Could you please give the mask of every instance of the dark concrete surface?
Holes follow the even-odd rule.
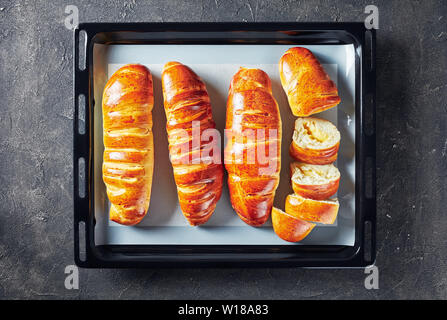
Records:
[[[447,298],[447,212],[446,208],[447,144],[447,64],[447,1],[222,1],[115,1],[8,1],[0,0],[0,294],[0,298],[129,299],[137,298],[150,299],[258,298],[277,299],[384,299]],[[64,27],[64,8],[68,3],[79,7],[80,22],[109,22],[142,21],[150,22],[189,21],[364,21],[364,6],[375,3],[380,11],[380,28],[378,32],[377,71],[378,99],[377,108],[378,168],[378,244],[377,263],[380,273],[380,290],[365,290],[363,270],[239,269],[135,270],[80,270],[80,289],[68,291],[64,286],[64,267],[73,263],[72,198],[72,132],[73,110],[72,79],[72,32]]]

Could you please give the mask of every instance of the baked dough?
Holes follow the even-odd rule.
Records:
[[[311,222],[316,222],[324,224],[332,224],[335,222],[338,212],[339,207],[339,203],[337,199],[317,200],[306,198],[296,194],[291,194],[287,196],[285,206],[285,212],[290,215],[303,220]]]
[[[338,91],[334,83],[329,77],[319,62],[310,50],[302,47],[294,47],[286,51],[279,61],[279,70],[282,86],[287,95],[290,107],[294,115],[304,117],[326,110],[335,106],[340,103],[340,98],[338,95]]]
[[[290,148],[290,154],[295,160],[312,164],[329,164],[336,161],[340,142],[340,134],[337,128],[329,121],[312,117],[308,117],[306,118],[300,118],[296,119],[292,142]]]
[[[225,152],[225,166],[228,172],[228,183],[232,206],[241,219],[249,225],[258,226],[266,222],[271,213],[274,198],[279,179],[281,164],[281,120],[278,106],[272,94],[271,83],[270,79],[266,73],[259,69],[251,69],[242,68],[232,77],[227,104],[227,115],[226,119],[227,141]],[[266,156],[265,161],[260,161],[258,150],[270,150],[274,151],[265,152]],[[257,130],[264,133],[265,137],[259,136]]]
[[[116,71],[108,81],[104,89],[102,103],[104,151],[102,173],[107,190],[107,194],[111,204],[109,215],[111,220],[124,225],[134,225],[140,222],[147,212],[150,200],[154,161],[154,152],[152,128],[152,110],[154,102],[152,78],[150,71],[144,66],[136,64],[129,64]]]
[[[295,193],[303,197],[318,200],[324,200],[334,195],[337,191],[339,186],[340,174],[339,170],[333,164],[325,165],[316,165],[298,162],[291,163],[291,175],[292,187]]]
[[[277,208],[272,208],[272,223],[274,231],[280,238],[286,241],[291,242],[298,242],[304,239],[312,230],[315,226],[315,224],[303,220],[290,215],[281,210]]]
[[[219,141],[211,139],[205,142],[201,141],[200,145],[195,146],[193,142],[193,127],[194,123],[199,125],[197,130],[198,138],[202,139],[204,130],[216,128],[212,115],[210,100],[204,82],[188,67],[178,62],[168,62],[164,67],[162,73],[162,81],[164,105],[167,121],[167,129],[170,153],[180,206],[183,214],[190,224],[194,226],[202,224],[209,220],[214,211],[222,192],[223,174],[223,168],[220,157]],[[180,135],[179,132],[186,132],[187,136]],[[217,150],[215,155],[212,150]]]

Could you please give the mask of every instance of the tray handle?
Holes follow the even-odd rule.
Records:
[[[88,37],[87,32],[76,28],[74,31],[74,43],[73,48],[74,64],[73,68],[74,98],[73,135],[73,182],[74,188],[73,192],[74,208],[75,261],[78,266],[82,266],[86,263],[85,254],[85,249],[88,248],[89,234],[86,229],[88,224],[87,221],[89,215],[90,205],[89,197],[90,193],[89,186],[91,167],[91,163],[89,145],[91,135],[90,130],[90,117],[91,103],[89,100],[89,72],[85,67],[88,57],[87,43]],[[79,65],[82,58],[84,67]],[[83,46],[79,45],[82,40]]]
[[[363,109],[362,116],[363,130],[362,134],[364,155],[363,159],[364,163],[362,175],[362,179],[364,183],[362,190],[364,221],[363,225],[364,243],[364,248],[363,252],[365,262],[370,265],[374,264],[376,256],[376,160],[376,30],[372,29],[370,30],[365,30],[365,47],[363,51],[363,60],[366,64],[363,70],[364,74],[363,79],[365,82],[363,100]]]

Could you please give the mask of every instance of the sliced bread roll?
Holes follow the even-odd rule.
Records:
[[[336,127],[329,121],[322,119],[311,117],[306,118],[298,118],[295,122],[295,129],[293,135],[293,140],[290,147],[290,155],[297,160],[303,162],[314,164],[328,164],[332,163],[336,160],[340,142],[340,133]]]
[[[332,224],[335,222],[338,212],[339,207],[339,203],[337,199],[317,200],[306,198],[296,194],[291,194],[287,196],[285,206],[285,212],[293,217],[312,222],[316,222],[324,224]]]
[[[291,169],[291,177],[292,187],[295,193],[303,197],[318,200],[323,200],[329,198],[337,192],[339,186],[340,174],[339,170],[333,164],[325,165],[316,165],[299,162],[295,162],[290,165]]]
[[[271,215],[272,219],[273,228],[276,234],[282,239],[289,242],[298,242],[304,239],[312,230],[315,226],[315,224],[299,219],[288,214],[277,208],[273,207]]]
[[[279,62],[279,71],[282,86],[287,95],[290,108],[295,116],[308,116],[312,114],[318,113],[333,107],[340,103],[340,99],[336,85],[330,78],[314,54],[308,49],[301,47],[294,47],[287,50],[281,58]]]

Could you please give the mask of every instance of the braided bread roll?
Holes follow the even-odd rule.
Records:
[[[190,68],[178,62],[168,62],[164,67],[162,73],[162,82],[165,110],[167,121],[167,129],[171,162],[173,166],[174,177],[177,187],[179,201],[182,212],[190,224],[194,226],[205,223],[212,215],[222,192],[223,169],[220,157],[219,139],[215,138],[198,143],[193,141],[193,136],[201,140],[205,130],[216,128],[212,115],[210,100],[204,83]]]
[[[263,71],[258,69],[249,69],[242,68],[232,77],[227,104],[226,129],[227,138],[225,150],[225,166],[228,172],[228,182],[232,206],[241,219],[249,225],[258,226],[266,222],[271,213],[275,194],[279,181],[281,162],[281,120],[278,106],[272,94],[270,77]],[[266,159],[260,158],[260,152],[264,152]]]
[[[154,160],[154,152],[152,128],[152,110],[154,102],[152,77],[150,72],[146,67],[136,64],[130,64],[121,68],[112,75],[105,87],[102,101],[104,142],[103,173],[103,179],[107,189],[107,194],[111,204],[109,216],[111,220],[124,225],[134,225],[140,222],[146,214],[149,206],[151,191]]]

